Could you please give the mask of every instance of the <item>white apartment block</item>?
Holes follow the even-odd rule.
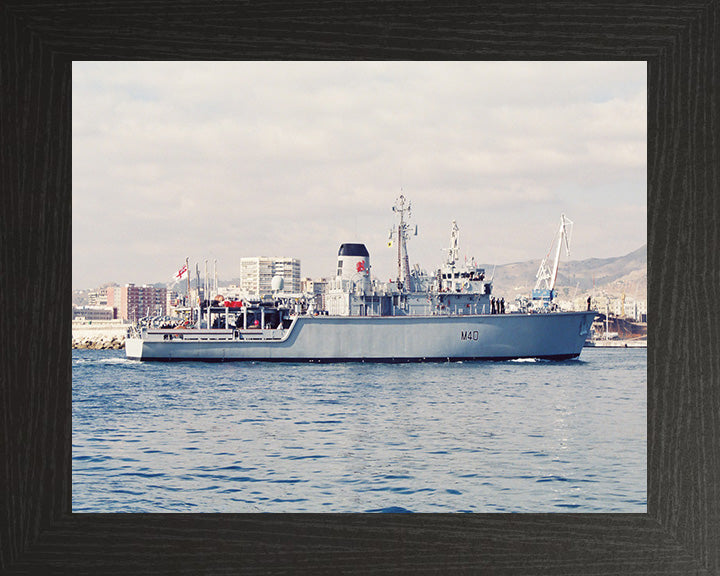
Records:
[[[168,289],[166,293],[166,299],[165,306],[166,314],[173,316],[176,314],[176,308],[182,305],[183,296],[179,292],[172,290]]]
[[[219,294],[223,295],[226,300],[241,300],[245,295],[240,285],[230,284],[229,285],[218,287]]]
[[[285,257],[247,257],[240,260],[240,274],[242,290],[249,295],[259,296],[272,293],[271,281],[274,276],[283,277],[284,285],[282,292],[289,293],[297,293],[301,292],[300,259]]]
[[[302,293],[313,298],[316,309],[321,310],[325,310],[326,304],[325,294],[328,287],[328,278],[317,279],[305,278],[301,282],[301,287]]]
[[[611,316],[622,317],[638,321],[646,321],[647,317],[647,301],[626,297],[623,303],[623,298],[600,296],[593,300],[593,307],[603,314],[609,312]]]
[[[99,288],[95,290],[88,293],[88,305],[97,307],[98,306],[107,306],[107,288],[105,287],[103,288]]]

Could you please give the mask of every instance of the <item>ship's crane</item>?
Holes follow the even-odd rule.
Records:
[[[573,222],[561,214],[560,224],[559,228],[554,237],[548,253],[541,263],[538,271],[536,275],[537,280],[535,287],[532,292],[532,299],[551,302],[556,295],[555,286],[561,249],[564,244],[567,257],[570,253],[570,240],[573,226]],[[554,261],[551,269],[547,264],[554,247],[555,249]]]

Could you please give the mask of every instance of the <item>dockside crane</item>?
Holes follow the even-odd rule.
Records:
[[[574,223],[561,213],[560,225],[558,230],[553,238],[549,251],[541,263],[538,271],[536,275],[537,280],[535,287],[532,291],[532,300],[537,301],[541,301],[545,305],[550,304],[557,294],[554,288],[556,282],[560,256],[562,246],[565,246],[566,257],[570,255],[570,241],[573,224]],[[554,261],[550,269],[548,262],[550,255],[555,248]]]

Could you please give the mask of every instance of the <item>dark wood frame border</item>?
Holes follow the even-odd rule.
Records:
[[[720,188],[718,134],[720,71],[720,13],[718,0],[677,3],[607,0],[492,3],[358,2],[169,3],[141,0],[96,2],[6,0],[0,7],[0,302],[0,570],[9,574],[173,574],[300,573],[665,574],[720,574],[720,354],[717,304]],[[71,370],[70,331],[71,251],[71,60],[167,59],[583,59],[646,60],[648,64],[648,225],[650,334],[648,380],[648,514],[386,515],[115,515],[71,514]]]

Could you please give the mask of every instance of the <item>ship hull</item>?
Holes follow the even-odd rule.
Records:
[[[239,338],[231,331],[206,331],[204,339],[188,331],[153,331],[140,338],[126,338],[127,358],[141,360],[174,361],[196,360],[207,361],[347,362],[404,362],[482,360],[503,360],[525,358],[563,360],[578,357],[589,332],[595,312],[568,312],[568,313],[437,316],[301,316],[296,318],[291,328],[283,331],[264,331],[253,338],[247,333]]]

